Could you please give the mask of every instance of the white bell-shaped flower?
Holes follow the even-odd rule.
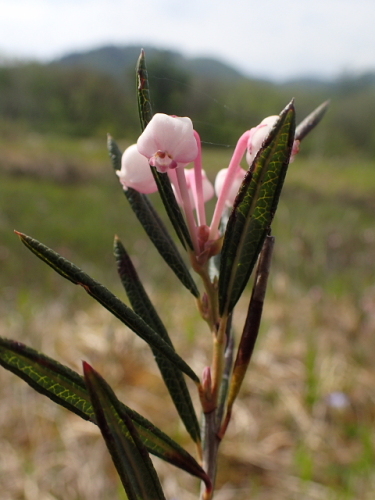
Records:
[[[151,166],[156,167],[158,171],[163,173],[182,165],[185,165],[195,160],[198,154],[198,146],[194,133],[192,121],[187,117],[180,117],[165,115],[167,114],[157,113],[153,117],[137,141],[138,151],[148,159]]]
[[[121,170],[116,172],[119,178],[119,179],[125,190],[130,187],[141,193],[146,194],[152,193],[157,191],[157,187],[148,162],[147,158],[139,153],[136,143],[128,147],[124,152],[122,156],[121,166]]]

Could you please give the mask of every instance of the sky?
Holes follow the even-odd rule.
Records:
[[[87,50],[108,44],[125,45],[131,44],[152,45],[161,48],[176,50],[187,56],[210,56],[231,64],[247,75],[280,81],[300,76],[334,78],[345,73],[360,73],[375,69],[375,0],[367,0],[184,0],[0,0],[0,57],[23,59],[29,58],[48,61],[71,52]]]

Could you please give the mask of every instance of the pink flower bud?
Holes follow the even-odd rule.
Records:
[[[130,187],[141,193],[147,194],[152,193],[158,190],[147,159],[138,152],[137,145],[135,144],[128,147],[124,152],[122,156],[121,166],[121,170],[116,172],[119,178],[119,179],[125,190]]]
[[[240,167],[238,167],[228,193],[225,201],[225,205],[229,207],[233,206],[235,198],[238,192],[245,175],[246,171]],[[228,172],[228,167],[219,171],[216,177],[215,182],[215,192],[217,197],[219,198],[226,180]]]
[[[192,121],[187,117],[178,117],[157,113],[153,117],[138,140],[137,144],[139,152],[149,160],[150,165],[156,167],[158,171],[164,173],[170,169],[174,169],[183,164],[185,165],[195,160],[198,154],[198,148],[194,133]]]

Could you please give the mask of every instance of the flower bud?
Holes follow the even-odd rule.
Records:
[[[141,193],[147,194],[152,193],[158,190],[147,159],[138,152],[137,145],[135,144],[128,147],[124,152],[122,156],[121,166],[121,170],[116,172],[119,178],[119,179],[125,190],[130,187]]]

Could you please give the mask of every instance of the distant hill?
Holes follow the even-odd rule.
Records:
[[[191,117],[205,144],[233,145],[245,130],[261,121],[264,117],[277,113],[294,97],[296,102],[297,122],[301,120],[324,100],[331,99],[330,109],[320,126],[304,143],[302,152],[320,155],[360,155],[375,158],[375,123],[373,118],[375,98],[375,71],[364,74],[344,74],[334,80],[320,80],[306,76],[279,83],[246,76],[229,64],[211,57],[189,58],[176,51],[145,46],[153,111]],[[95,136],[102,137],[109,131],[114,137],[134,140],[140,135],[135,80],[135,66],[141,50],[140,46],[118,46],[110,45],[82,52],[70,53],[48,64],[33,62],[0,65],[0,124],[4,129],[22,127],[38,132],[85,137]]]
[[[109,45],[83,52],[77,52],[71,53],[53,61],[52,64],[56,64],[71,67],[81,67],[105,73],[117,78],[122,78],[129,70],[133,70],[141,50],[141,46],[121,46]],[[199,78],[218,79],[223,81],[232,80],[240,80],[246,77],[228,64],[213,58],[204,57],[188,58],[177,52],[170,50],[158,49],[154,47],[145,46],[144,49],[146,53],[147,63],[151,64],[156,60],[162,61],[166,60],[169,64],[173,64],[177,69],[181,69]]]

